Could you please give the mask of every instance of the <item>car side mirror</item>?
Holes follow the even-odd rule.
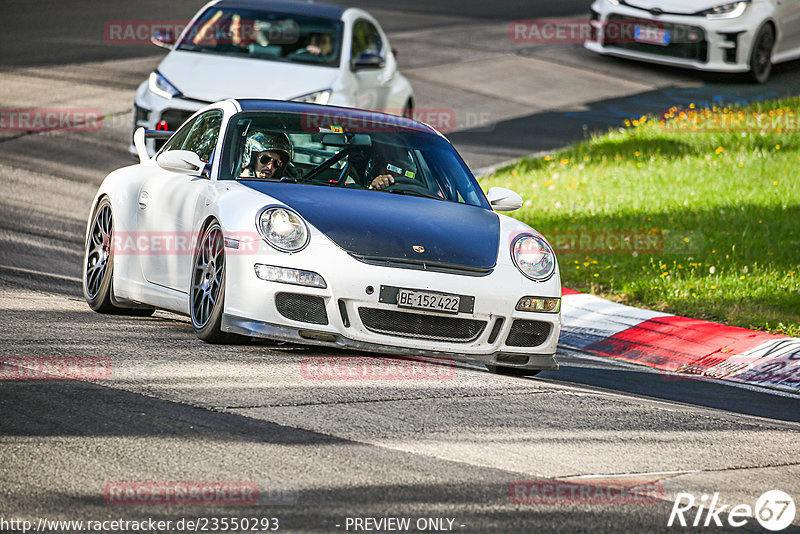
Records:
[[[176,39],[169,30],[155,30],[152,35],[150,40],[152,44],[167,49],[171,49],[175,43]]]
[[[524,203],[523,198],[517,193],[509,189],[501,187],[492,187],[487,192],[486,197],[494,211],[514,211],[522,207]]]
[[[198,155],[193,152],[185,150],[170,150],[159,154],[156,158],[156,163],[162,168],[168,171],[182,174],[195,175],[200,174],[207,164],[202,161]]]
[[[353,70],[372,69],[379,69],[385,67],[385,61],[383,57],[377,54],[363,52],[353,61]]]

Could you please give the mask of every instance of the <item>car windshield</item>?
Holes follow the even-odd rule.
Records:
[[[428,131],[399,126],[390,116],[370,113],[354,115],[333,111],[329,114],[262,112],[242,112],[232,118],[225,139],[220,174],[222,180],[267,180],[287,182],[286,188],[298,183],[320,186],[370,190],[378,194],[399,194],[467,204],[491,209],[477,182],[453,147],[443,138]],[[260,172],[265,165],[270,168],[265,174]],[[275,165],[280,166],[280,171],[272,173]],[[384,183],[375,187],[376,180]]]
[[[299,62],[325,66],[338,66],[342,38],[342,26],[340,21],[331,19],[240,8],[222,8],[212,7],[205,11],[186,32],[177,46],[178,50],[225,54],[277,61]]]

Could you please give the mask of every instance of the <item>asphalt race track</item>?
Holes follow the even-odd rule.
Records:
[[[233,517],[279,518],[280,531],[353,532],[397,530],[365,527],[364,518],[411,518],[411,532],[685,532],[705,529],[666,527],[678,493],[716,497],[724,532],[764,531],[752,517],[741,529],[727,524],[732,505],[753,505],[765,491],[778,489],[800,499],[800,400],[795,397],[699,381],[565,351],[559,355],[563,369],[530,379],[494,376],[479,366],[426,363],[430,377],[401,380],[329,380],[309,375],[308,358],[331,357],[377,361],[367,355],[257,342],[244,346],[210,346],[197,341],[187,318],[159,311],[149,319],[94,314],[83,301],[80,280],[84,236],[90,201],[106,173],[133,161],[127,152],[134,88],[158,62],[158,49],[104,43],[102,30],[107,20],[188,19],[201,2],[38,2],[5,0],[0,65],[0,108],[53,107],[98,108],[108,115],[101,129],[85,132],[0,133],[0,357],[95,357],[108,362],[111,374],[92,381],[44,380],[0,380],[0,532],[15,532],[3,520],[170,520]],[[490,114],[491,127],[458,129],[449,136],[475,167],[571,142],[590,129],[616,124],[624,110],[668,108],[676,99],[756,99],[799,91],[797,65],[783,66],[766,87],[593,57],[577,46],[561,46],[549,51],[496,41],[511,19],[543,16],[570,17],[586,12],[589,2],[472,2],[390,2],[360,2],[383,21],[424,107],[476,108]],[[122,505],[108,498],[109,486],[137,482],[245,482],[258,488],[258,500],[244,505]],[[504,85],[469,87],[462,82],[500,62],[524,62],[529,73],[551,68],[567,103],[553,109]],[[517,491],[556,483],[564,487],[651,484],[652,499],[564,498],[551,502],[527,502]],[[509,149],[499,140],[516,138],[534,124],[540,132]],[[431,75],[444,64],[453,66],[448,85]],[[594,81],[583,95],[576,82]],[[800,515],[785,532],[800,531]],[[696,509],[684,514],[691,523]]]

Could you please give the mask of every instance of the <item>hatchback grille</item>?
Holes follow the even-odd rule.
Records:
[[[281,315],[291,320],[308,323],[324,325],[328,324],[328,320],[323,297],[289,293],[278,293],[275,298],[276,306]]]
[[[551,324],[544,322],[528,320],[515,320],[512,325],[511,330],[506,341],[506,345],[518,347],[535,347],[544,343],[549,335],[551,328]]]
[[[708,45],[705,30],[700,27],[678,24],[667,23],[655,20],[651,21],[638,18],[618,15],[610,15],[605,31],[604,46],[613,47],[639,52],[704,62],[708,62]],[[634,41],[632,37],[634,33],[633,25],[652,25],[670,32],[673,40],[667,46]]]
[[[486,327],[486,321],[425,314],[410,313],[372,308],[359,308],[359,315],[364,326],[370,331],[383,334],[414,338],[465,343],[477,339]]]

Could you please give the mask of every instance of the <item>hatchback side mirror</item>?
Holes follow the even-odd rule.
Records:
[[[176,39],[169,30],[155,30],[151,38],[151,43],[162,48],[171,49],[175,43]]]
[[[360,54],[353,63],[353,70],[372,69],[379,69],[385,67],[385,61],[383,57],[377,54],[367,53],[366,52]]]

